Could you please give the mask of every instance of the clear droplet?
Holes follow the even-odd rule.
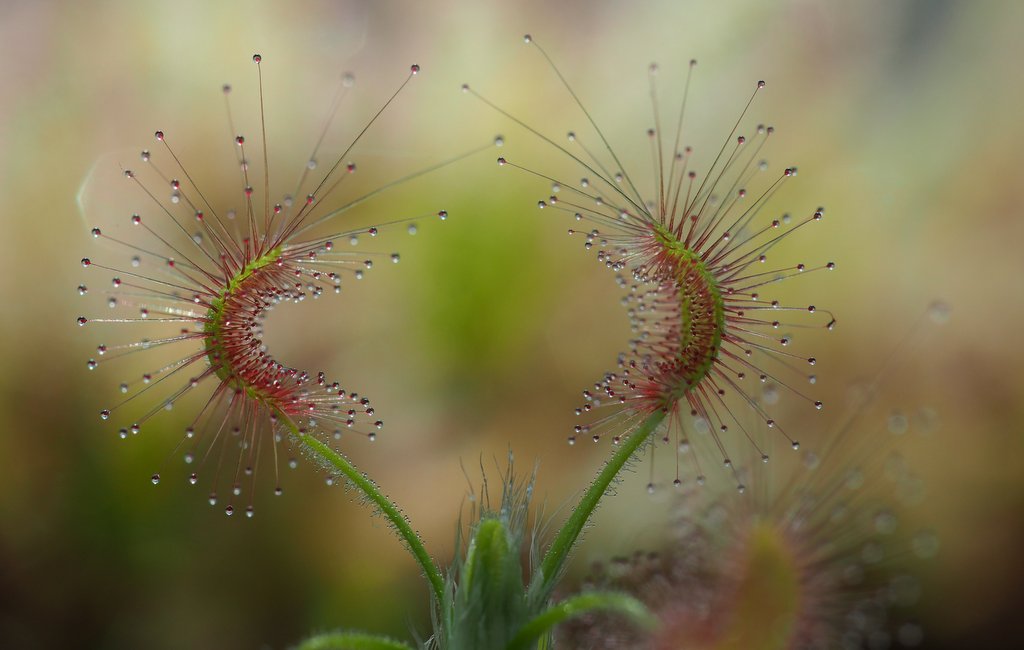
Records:
[[[944,324],[949,321],[951,309],[947,303],[938,300],[932,302],[928,308],[928,315],[932,322],[938,324]]]
[[[914,554],[923,559],[929,559],[934,557],[938,554],[940,546],[940,542],[938,537],[933,531],[919,531],[913,538],[911,542],[911,546]]]

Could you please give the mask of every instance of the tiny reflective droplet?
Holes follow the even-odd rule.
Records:
[[[942,301],[933,301],[928,307],[928,316],[935,324],[943,324],[949,321],[951,309],[948,304]]]

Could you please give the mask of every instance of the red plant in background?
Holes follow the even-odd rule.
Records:
[[[711,486],[681,494],[668,544],[658,553],[641,553],[598,566],[584,588],[622,591],[640,598],[662,622],[653,633],[633,628],[612,617],[592,613],[563,627],[560,641],[568,648],[723,650],[745,648],[862,648],[915,647],[921,643],[924,631],[913,619],[912,608],[919,600],[921,562],[937,554],[940,542],[932,531],[913,527],[911,509],[923,499],[923,484],[900,453],[908,431],[932,428],[934,415],[927,408],[912,417],[894,411],[881,428],[862,424],[855,430],[833,432],[820,455],[808,453],[799,467],[768,471],[756,457],[745,460],[743,470],[755,487],[746,494]]]

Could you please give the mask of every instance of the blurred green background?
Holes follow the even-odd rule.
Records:
[[[166,413],[140,438],[124,442],[94,414],[113,399],[122,371],[84,369],[99,338],[114,340],[119,332],[78,329],[80,257],[97,254],[74,199],[93,161],[110,150],[150,145],[153,129],[165,128],[201,176],[211,147],[230,153],[219,85],[233,82],[236,117],[253,133],[258,115],[251,53],[262,52],[272,169],[298,173],[342,71],[352,70],[358,82],[339,122],[349,134],[359,128],[415,61],[424,69],[364,144],[370,186],[505,134],[507,156],[571,171],[530,136],[458,90],[464,80],[556,138],[584,122],[537,53],[519,39],[530,31],[542,42],[623,155],[647,170],[647,63],[659,60],[667,98],[677,97],[687,59],[700,59],[691,97],[690,134],[706,150],[718,143],[757,78],[769,81],[754,110],[779,128],[769,156],[802,172],[778,200],[798,214],[827,205],[826,220],[787,242],[786,254],[812,264],[835,259],[839,268],[792,289],[838,312],[840,328],[814,341],[823,400],[839,405],[850,383],[873,372],[932,299],[941,297],[954,308],[951,322],[908,353],[883,401],[936,408],[942,425],[912,456],[930,491],[919,517],[942,535],[942,553],[924,582],[927,647],[971,647],[1019,636],[1024,572],[1024,347],[1020,343],[1024,226],[1017,189],[1024,132],[1019,64],[1024,58],[1024,5],[1016,2],[893,1],[841,2],[368,2],[5,2],[0,5],[0,194],[6,251],[0,258],[0,346],[0,643],[4,647],[282,648],[314,631],[347,625],[406,637],[409,627],[426,630],[426,588],[385,524],[306,465],[288,474],[284,498],[272,498],[269,480],[257,497],[258,517],[228,519],[181,480],[150,486],[149,475],[170,462],[186,413]],[[371,396],[388,427],[373,446],[353,441],[349,455],[406,509],[437,558],[451,557],[457,516],[481,462],[494,474],[510,448],[524,471],[539,462],[538,496],[557,518],[607,454],[607,446],[565,445],[580,391],[612,364],[629,331],[610,277],[565,233],[566,221],[534,206],[549,190],[541,182],[496,166],[492,150],[397,190],[357,218],[368,219],[449,209],[448,223],[423,222],[416,239],[392,232],[382,246],[402,251],[403,264],[376,270],[343,301],[324,300],[274,312],[266,336],[276,357],[298,367],[329,370]],[[602,509],[576,560],[577,572],[596,558],[656,545],[666,504],[644,493],[645,468]],[[793,406],[789,430],[826,429],[842,409],[809,416]]]

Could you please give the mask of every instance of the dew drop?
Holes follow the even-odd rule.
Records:
[[[217,495],[215,492],[211,492],[208,498],[208,503],[212,506],[216,505],[217,501]]]
[[[876,514],[874,520],[874,527],[879,534],[886,535],[892,534],[897,528],[898,524],[898,520],[894,514],[886,509]]]
[[[928,308],[928,316],[933,323],[940,324],[944,324],[949,321],[951,309],[947,303],[940,301],[933,301]]]
[[[231,516],[234,514],[234,510],[233,506],[229,505],[225,508],[225,513],[227,516]]]
[[[160,478],[161,478],[159,474],[153,474],[151,478],[152,485],[156,485],[160,483]]]
[[[195,485],[198,481],[198,478],[196,473],[191,473],[188,479],[188,481],[191,485]]]
[[[887,424],[889,432],[895,435],[901,435],[907,432],[909,428],[909,421],[907,417],[901,413],[895,412],[889,416]]]
[[[412,64],[414,65],[410,66],[410,71],[412,75],[417,75],[420,71],[421,67],[417,64]]]
[[[440,220],[445,221],[448,217],[448,212],[445,210],[441,210],[438,212],[438,216]]]
[[[864,474],[858,469],[854,468],[847,472],[844,482],[847,489],[854,490],[860,489],[864,484]]]
[[[918,646],[923,642],[924,634],[920,625],[909,623],[905,623],[898,628],[897,635],[898,642],[905,647],[914,647]]]
[[[911,546],[914,553],[919,557],[923,559],[933,558],[938,554],[940,545],[938,536],[934,533],[930,531],[921,531],[916,534],[911,541]]]
[[[104,409],[100,411],[100,415],[101,419],[105,420],[109,419],[110,415],[110,410],[108,409]]]
[[[883,560],[885,556],[885,550],[880,543],[871,541],[865,544],[861,551],[861,558],[868,564],[877,564]]]

